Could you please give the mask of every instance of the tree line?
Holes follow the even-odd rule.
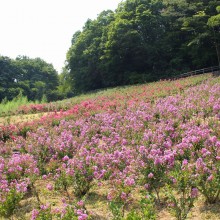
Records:
[[[87,20],[82,30],[75,33],[72,38],[72,45],[67,53],[67,68],[72,90],[76,93],[80,93],[102,88],[123,85],[147,82],[165,78],[173,74],[177,74],[183,71],[192,70],[219,64],[218,55],[220,55],[220,1],[216,0],[127,0],[120,3],[114,13],[112,10],[102,11],[95,20]]]
[[[0,56],[0,102],[4,99],[11,100],[15,97],[21,94],[25,96],[30,100],[41,100],[44,98],[50,101],[55,99],[57,95],[57,88],[59,84],[59,80],[57,72],[52,65],[47,63],[39,58],[32,59],[25,56],[20,56],[15,59],[13,59],[4,56]]]

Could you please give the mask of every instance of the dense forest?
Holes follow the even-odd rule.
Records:
[[[220,1],[216,0],[126,0],[119,4],[115,12],[109,11],[104,11],[94,20],[88,20],[85,24],[82,31],[77,31],[73,36],[72,41],[72,45],[67,54],[69,75],[72,80],[72,89],[79,93],[101,88],[152,81],[185,71],[216,65],[219,63],[217,53],[220,54]]]
[[[163,79],[182,72],[220,64],[219,58],[220,54],[220,0],[127,0],[121,2],[115,12],[109,10],[101,12],[95,20],[88,19],[82,30],[75,33],[72,38],[72,44],[67,53],[67,60],[62,72],[58,74],[51,64],[47,63],[40,58],[32,59],[20,56],[14,60],[0,55],[0,101],[6,97],[9,101],[20,93],[28,97],[29,100],[40,100],[45,97],[48,101],[60,99],[72,96],[81,93],[102,88],[154,81],[162,78]]]

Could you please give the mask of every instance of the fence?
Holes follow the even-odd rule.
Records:
[[[220,75],[220,66],[215,66],[213,67],[205,68],[197,70],[184,73],[177,76],[174,76],[169,79],[173,80],[177,79],[191,76],[196,75],[207,73],[211,73],[216,75]]]

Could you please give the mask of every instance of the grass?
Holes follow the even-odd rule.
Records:
[[[109,220],[113,218],[107,204],[108,202],[106,196],[108,192],[109,188],[108,182],[104,182],[102,188],[97,187],[93,187],[86,197],[86,201],[85,205],[87,210],[91,213],[93,213],[93,217],[92,220]],[[220,220],[220,203],[208,205],[204,202],[204,199],[201,195],[196,202],[194,207],[186,220]],[[67,201],[68,199],[67,194],[59,192],[52,193],[46,189],[46,184],[52,181],[46,181],[38,180],[36,183],[36,188],[39,194],[40,199],[44,204],[48,203],[52,204],[52,209],[59,208],[63,206],[61,201],[64,197]],[[37,201],[35,197],[30,194],[21,201],[19,208],[15,211],[12,219],[17,220],[27,220],[31,218],[31,210],[37,207]],[[175,218],[167,211],[166,207],[162,204],[157,204],[156,209],[157,220],[175,220]],[[137,191],[132,192],[132,204],[126,207],[125,215],[135,204],[138,204],[140,194],[137,189]],[[69,193],[72,200],[74,197],[73,193],[71,189],[69,189]],[[162,203],[166,198],[162,196]]]
[[[28,100],[26,96],[22,96],[22,94],[20,94],[16,97],[12,99],[14,100],[8,101],[7,99],[3,99],[1,103],[0,104],[0,116],[8,116],[15,112],[19,107],[23,105],[33,104],[37,104],[40,102],[38,101],[34,101],[36,102],[30,101]]]

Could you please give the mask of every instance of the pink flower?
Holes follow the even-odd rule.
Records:
[[[186,159],[184,159],[182,163],[182,166],[186,166],[188,164],[188,160]]]
[[[28,178],[26,182],[16,183],[16,190],[19,192],[26,192],[27,190],[29,179],[28,181]]]
[[[215,144],[217,140],[217,137],[216,136],[212,136],[211,138],[210,136],[210,142],[211,140],[212,144]]]
[[[68,161],[69,159],[70,158],[66,155],[67,156],[64,156],[62,160],[64,161]]]
[[[77,202],[77,205],[81,207],[82,207],[84,206],[84,202],[81,200]]]
[[[39,215],[39,211],[35,209],[32,211],[32,213],[31,220],[35,220],[38,216]]]
[[[49,204],[43,205],[45,204],[41,205],[40,206],[41,210],[47,210],[49,208]]]
[[[122,200],[126,200],[127,196],[127,194],[123,192],[122,192],[120,197],[121,197]]]
[[[173,203],[169,203],[168,206],[171,207],[175,207],[175,204]]]
[[[207,180],[210,181],[212,181],[214,178],[215,177],[211,174],[208,178]]]
[[[145,197],[146,199],[150,199],[150,195],[146,195]]]
[[[216,147],[220,148],[220,141],[217,141],[215,145]]]
[[[78,220],[86,220],[88,217],[88,215],[84,213],[82,213],[82,215],[81,213],[79,217],[78,215]]]
[[[177,182],[176,178],[172,177],[171,180],[173,183],[174,184],[178,183]]]
[[[148,178],[153,178],[154,176],[154,174],[153,173],[149,173],[148,176]]]
[[[124,182],[126,186],[131,186],[135,184],[135,180],[133,178],[127,177]]]
[[[191,198],[196,198],[198,195],[198,189],[196,188],[192,188],[191,193]]]
[[[220,156],[216,156],[216,159],[219,160],[220,160]]]
[[[53,185],[51,184],[47,184],[47,186],[46,186],[49,191],[52,191],[53,189]]]
[[[150,184],[146,184],[144,185],[145,189],[149,189],[150,188]]]
[[[48,179],[47,178],[47,175],[43,175],[42,178],[44,180]]]
[[[114,192],[112,191],[110,191],[107,196],[107,199],[111,201],[112,200],[115,198]]]
[[[145,151],[146,149],[146,147],[145,146],[140,146],[139,150],[142,155]]]
[[[206,168],[205,167],[205,163],[204,163],[202,158],[198,158],[196,162],[196,169],[199,170]]]
[[[66,204],[66,200],[67,199],[63,198],[61,199],[62,203]]]

